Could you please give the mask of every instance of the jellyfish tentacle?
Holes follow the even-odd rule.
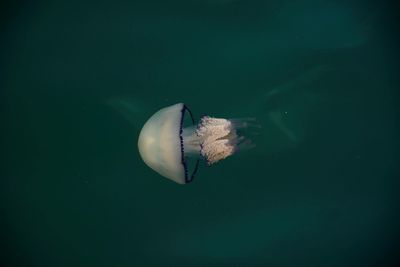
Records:
[[[245,128],[261,128],[261,125],[257,122],[256,118],[249,117],[247,118],[232,118],[228,120],[238,129]]]

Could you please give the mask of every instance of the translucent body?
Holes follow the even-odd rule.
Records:
[[[138,143],[139,152],[144,162],[151,168],[163,176],[181,184],[185,184],[185,170],[182,164],[180,133],[180,129],[183,107],[184,109],[184,104],[181,103],[164,108],[155,113],[145,124],[142,129],[139,136]]]
[[[183,121],[187,108],[182,102],[162,109],[155,113],[144,125],[139,136],[138,144],[139,152],[144,162],[151,168],[163,176],[172,180],[180,184],[184,184],[191,181],[198,165],[198,157],[202,158],[210,165],[222,160],[238,151],[239,146],[246,146],[249,142],[243,142],[244,137],[239,135],[238,130],[248,127],[248,119],[242,120],[231,120],[206,116],[202,117],[196,127],[191,126],[183,129]],[[197,159],[197,163],[192,174],[188,175],[188,166],[187,162],[191,156]]]

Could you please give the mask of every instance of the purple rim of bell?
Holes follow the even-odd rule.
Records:
[[[194,169],[191,175],[189,177],[188,171],[188,167],[185,158],[184,150],[183,135],[182,137],[183,129],[183,123],[186,110],[189,114],[193,125],[195,124],[194,119],[192,113],[188,107],[184,104],[183,103],[183,107],[181,111],[181,117],[179,135],[180,139],[181,153],[181,162],[184,168],[185,178],[185,183],[188,183],[192,181],[198,169],[199,163],[199,159],[196,160],[196,164]]]

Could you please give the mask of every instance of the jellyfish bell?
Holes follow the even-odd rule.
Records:
[[[215,118],[208,116],[202,117],[197,125],[194,125],[194,120],[191,112],[184,103],[179,103],[174,105],[163,108],[150,117],[144,125],[139,135],[138,144],[139,153],[144,162],[152,169],[161,175],[180,184],[185,184],[191,182],[198,168],[200,160],[204,160],[209,166],[232,155],[242,149],[252,147],[251,142],[242,135],[242,131],[252,124],[253,119],[231,119]],[[188,117],[192,125],[187,125]]]
[[[144,162],[151,168],[163,176],[181,184],[185,184],[191,179],[192,175],[189,176],[188,170],[184,156],[182,132],[182,125],[188,110],[184,104],[180,103],[162,109],[155,113],[144,125],[139,135],[138,144],[139,152]]]

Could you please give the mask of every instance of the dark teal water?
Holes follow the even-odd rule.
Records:
[[[0,97],[1,119],[0,240],[3,266],[387,266],[396,264],[399,242],[399,62],[396,5],[386,1],[295,1],[184,0],[178,1],[114,1],[12,2],[1,10]],[[202,166],[195,180],[184,187],[157,175],[143,163],[137,151],[137,138],[142,125],[158,109],[179,102],[187,103],[197,119],[206,114],[225,118],[255,117],[261,126],[257,133],[249,133],[256,147],[233,156],[211,167]]]

